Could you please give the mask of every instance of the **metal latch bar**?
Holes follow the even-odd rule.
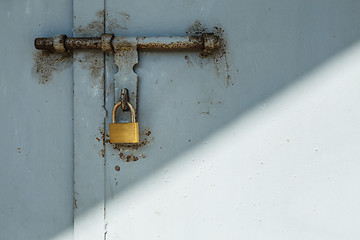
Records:
[[[205,33],[200,36],[170,37],[115,37],[114,34],[102,34],[101,37],[68,37],[65,35],[57,35],[51,38],[36,38],[34,42],[36,50],[46,50],[54,52],[63,52],[80,49],[98,49],[107,52],[114,52],[114,63],[118,66],[119,70],[114,76],[115,94],[115,102],[120,101],[120,97],[126,93],[129,102],[134,107],[135,113],[137,113],[138,83],[138,79],[133,70],[133,66],[138,63],[138,50],[163,50],[167,51],[192,50],[199,50],[205,53],[211,53],[220,47],[219,37],[212,33]],[[123,110],[127,110],[125,106],[122,106]]]
[[[219,48],[219,38],[212,33],[205,33],[200,36],[172,37],[116,37],[112,34],[104,34],[100,37],[88,37],[78,38],[68,37],[65,35],[58,35],[51,38],[36,38],[34,42],[35,44],[35,48],[39,50],[47,50],[55,52],[61,52],[79,49],[100,49],[104,51],[108,51],[125,47],[127,42],[134,44],[136,44],[137,49],[142,50],[202,50],[206,52],[210,52],[218,48]]]

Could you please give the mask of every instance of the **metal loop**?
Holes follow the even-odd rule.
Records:
[[[57,35],[53,37],[53,45],[55,52],[64,52],[66,51],[65,44],[65,39],[68,37],[65,35]]]
[[[118,107],[121,106],[122,102],[121,100],[120,102],[119,102],[113,107],[112,114],[112,123],[116,123],[116,112]],[[127,102],[127,104],[130,110],[131,114],[131,122],[134,123],[135,121],[135,111],[134,107],[129,103],[131,102]]]
[[[102,51],[107,52],[111,52],[113,51],[112,44],[112,42],[111,44],[113,37],[114,39],[114,34],[102,34],[101,37],[101,47]]]
[[[120,101],[122,102],[121,107],[122,110],[125,111],[129,111],[129,109],[127,103],[128,101],[129,103],[129,98],[128,89],[126,88],[122,88],[124,89],[121,89]]]

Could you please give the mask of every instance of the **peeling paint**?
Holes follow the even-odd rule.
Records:
[[[206,32],[207,30],[207,28],[203,26],[199,20],[195,20],[195,22],[189,27],[188,28],[186,33],[188,33],[200,35]]]
[[[97,20],[93,21],[85,26],[81,25],[75,29],[74,28],[74,33],[79,36],[89,37],[92,36],[97,35],[104,32],[104,10],[101,10],[96,13]],[[76,19],[76,16],[73,17]]]
[[[80,59],[78,60],[81,64],[82,62],[81,67],[84,69],[89,69],[90,71],[90,75],[94,78],[99,78],[103,73],[103,61],[104,61],[102,57],[99,57],[100,54],[97,52],[89,51],[84,58],[85,59]]]
[[[51,80],[52,80],[54,72],[58,72],[64,70],[68,68],[72,65],[72,52],[60,53],[54,53],[46,51],[37,51],[33,53],[34,60],[34,64],[32,68],[32,75],[38,79],[39,84],[45,84]]]
[[[127,25],[127,24],[130,20],[130,15],[124,12],[116,12],[116,13],[119,17],[112,18],[108,16],[108,12],[107,14],[106,21],[107,29],[109,32],[126,31],[128,30]],[[119,22],[120,19],[120,24]]]
[[[231,80],[232,78],[231,73],[231,69],[228,56],[229,52],[227,48],[227,38],[225,32],[221,26],[216,26],[211,29],[202,25],[200,21],[196,20],[193,25],[189,27],[186,33],[189,34],[201,35],[201,34],[209,32],[213,32],[217,36],[219,37],[219,41],[220,47],[214,51],[210,53],[203,53],[205,52],[200,53],[200,57],[202,60],[202,64],[213,63],[215,67],[216,73],[219,77],[222,77],[225,81],[226,86],[235,85]]]
[[[92,81],[93,87],[93,88],[97,94],[101,94],[103,89],[104,89],[104,61],[103,54],[100,53],[95,51],[89,51],[81,58],[74,58],[74,62],[76,62],[80,63],[81,68],[85,69],[90,71],[90,79],[88,80]]]
[[[101,149],[99,152],[99,156],[104,157],[105,157],[105,149]]]

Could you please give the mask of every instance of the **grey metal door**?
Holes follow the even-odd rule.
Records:
[[[1,141],[2,161],[1,174],[0,239],[91,239],[293,239],[357,239],[360,234],[357,225],[360,213],[358,184],[360,127],[358,66],[360,30],[356,23],[360,5],[357,1],[269,1],[153,0],[90,1],[74,0],[51,3],[41,1],[12,3],[8,1],[1,2],[2,31],[14,37],[2,38],[0,42],[10,47],[2,49],[1,100],[3,137]],[[72,36],[99,36],[105,32],[121,36],[178,36],[200,34],[208,31],[217,33],[222,39],[222,49],[216,54],[204,57],[197,52],[139,52],[139,63],[133,68],[139,78],[139,98],[138,115],[141,145],[129,147],[110,144],[108,126],[114,101],[114,75],[118,70],[113,61],[113,55],[97,51],[74,51],[72,56],[36,52],[32,44],[33,38],[58,34]]]

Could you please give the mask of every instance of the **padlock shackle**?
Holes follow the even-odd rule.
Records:
[[[121,106],[122,102],[121,100],[120,102],[119,102],[113,107],[112,114],[112,123],[116,123],[116,112],[118,107]],[[130,110],[131,114],[131,122],[135,123],[135,111],[134,107],[129,103],[131,102],[127,102],[127,104]]]

